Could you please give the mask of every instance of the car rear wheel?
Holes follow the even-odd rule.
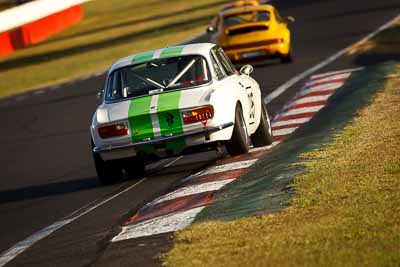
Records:
[[[252,142],[254,147],[260,147],[264,146],[271,145],[273,141],[273,137],[271,128],[270,121],[267,110],[264,104],[262,103],[261,107],[261,111],[260,122],[258,127],[254,134],[251,137]]]
[[[242,109],[238,104],[236,107],[235,116],[235,120],[234,127],[231,139],[230,140],[226,142],[226,148],[229,154],[233,156],[248,153],[249,149],[249,138],[248,134],[247,129],[243,115]]]
[[[281,59],[281,63],[286,64],[291,63],[293,62],[293,58],[292,47],[291,49],[290,47],[289,52],[288,54],[281,55],[280,61]]]
[[[96,169],[99,182],[104,185],[107,185],[115,183],[123,178],[123,174],[122,167],[119,161],[115,160],[116,161],[104,161],[98,153],[93,152],[93,156],[95,167]]]

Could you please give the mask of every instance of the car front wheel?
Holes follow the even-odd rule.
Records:
[[[236,107],[235,116],[235,120],[234,127],[231,139],[230,140],[226,142],[226,148],[229,154],[233,156],[248,153],[249,149],[249,138],[248,134],[247,129],[243,115],[242,109],[238,104]]]
[[[281,61],[281,63],[285,64],[292,63],[293,61],[293,55],[292,48],[290,48],[288,54],[285,54],[281,55],[280,59]]]

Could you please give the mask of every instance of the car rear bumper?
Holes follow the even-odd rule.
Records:
[[[245,60],[251,58],[257,57],[278,56],[284,54],[285,50],[285,43],[279,44],[258,45],[252,46],[228,46],[223,48],[225,52],[230,59],[234,61]]]
[[[110,145],[102,147],[94,147],[93,150],[94,153],[99,153],[102,155],[103,159],[108,160],[128,157],[136,155],[136,149],[145,146],[162,144],[168,142],[180,139],[189,139],[198,137],[202,137],[205,141],[209,140],[211,134],[218,132],[234,125],[230,122],[214,127],[208,127],[198,130],[191,131],[176,135],[147,141],[144,141],[132,144],[116,145]],[[187,145],[190,146],[190,143]]]

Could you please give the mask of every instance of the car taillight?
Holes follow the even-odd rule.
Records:
[[[271,43],[276,44],[283,43],[284,41],[284,39],[283,38],[279,38],[277,39],[273,39],[272,38]]]
[[[203,107],[190,109],[182,112],[183,122],[186,124],[205,121],[212,118],[214,114],[214,111],[212,106],[205,106]]]
[[[116,124],[104,126],[98,128],[98,132],[101,138],[105,139],[108,138],[121,136],[128,135],[128,127],[126,123],[118,123]]]

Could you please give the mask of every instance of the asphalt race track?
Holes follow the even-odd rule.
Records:
[[[7,266],[152,266],[158,264],[157,253],[167,250],[171,240],[165,235],[128,241],[110,245],[109,240],[118,230],[123,219],[149,201],[173,188],[179,180],[196,170],[213,163],[216,158],[214,153],[196,155],[177,159],[168,159],[149,167],[150,173],[146,179],[135,185],[139,180],[124,181],[116,185],[104,187],[98,185],[90,150],[89,124],[97,103],[96,94],[102,85],[105,76],[101,75],[32,94],[0,100],[0,116],[2,120],[0,135],[0,164],[1,168],[0,191],[0,253],[42,229],[80,209],[85,210],[130,187],[128,191],[114,198],[40,241],[10,262]],[[296,21],[291,27],[294,46],[294,63],[285,65],[273,60],[251,61],[256,70],[252,76],[261,83],[263,97],[294,76],[317,64],[338,51],[362,38],[396,16],[400,11],[400,2],[396,0],[377,1],[373,0],[314,0],[277,0],[273,2],[284,16],[294,16]],[[380,57],[364,59],[348,57],[339,59],[319,72],[378,63],[385,59]],[[269,112],[273,114],[298,90],[299,84],[292,87],[269,105]]]

